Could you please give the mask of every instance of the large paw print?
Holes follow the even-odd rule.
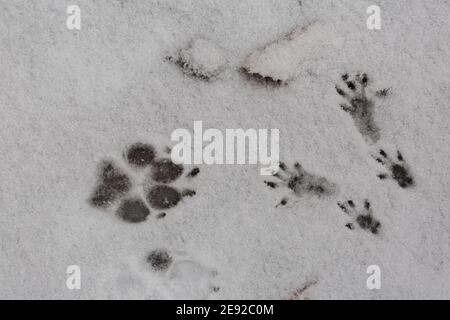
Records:
[[[380,222],[373,217],[373,213],[370,202],[366,198],[364,205],[362,209],[357,209],[353,201],[349,200],[344,203],[338,203],[338,205],[343,212],[352,217],[358,226],[364,230],[368,230],[374,234],[377,234],[381,225]],[[346,223],[346,227],[352,230],[354,229],[354,222]]]
[[[396,181],[400,187],[405,188],[409,187],[414,186],[414,180],[410,172],[409,168],[404,159],[400,151],[397,151],[397,158],[398,162],[396,162],[389,157],[387,153],[382,149],[379,150],[379,155],[374,156],[375,160],[385,166],[389,171],[389,173],[384,173],[377,175],[382,180],[390,178]]]
[[[296,196],[300,197],[307,194],[311,194],[319,197],[332,195],[336,192],[337,186],[323,177],[309,173],[298,163],[294,163],[294,170],[290,170],[282,161],[279,166],[281,170],[274,174],[274,177],[278,178],[280,183],[293,191]],[[279,187],[279,183],[271,181],[264,181],[268,187],[275,189],[275,188]],[[289,198],[283,198],[277,206],[283,206],[287,204]]]
[[[145,221],[150,214],[150,209],[165,210],[175,207],[184,197],[195,195],[195,191],[191,189],[180,190],[172,184],[182,176],[184,169],[182,165],[173,163],[170,158],[158,158],[154,148],[151,144],[135,143],[127,148],[124,153],[124,159],[127,164],[123,169],[115,162],[111,160],[105,160],[100,165],[97,185],[90,199],[90,203],[93,207],[105,209],[113,208],[117,216],[127,222],[136,223]],[[187,174],[185,178],[191,178],[199,174],[199,169],[195,168]],[[166,213],[160,213],[157,217],[164,217]]]
[[[346,99],[348,103],[342,103],[340,106],[344,111],[350,114],[355,124],[362,136],[374,142],[378,141],[380,137],[380,130],[375,123],[374,118],[374,101],[367,96],[366,91],[369,81],[368,75],[364,73],[360,74],[356,74],[351,80],[348,74],[341,75],[342,80],[348,89],[347,92],[337,85],[335,87],[338,94]],[[384,97],[389,93],[389,89],[383,89],[376,92],[375,96],[380,97]]]

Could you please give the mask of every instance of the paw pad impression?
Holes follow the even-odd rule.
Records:
[[[194,196],[196,191],[189,189],[179,190],[175,187],[170,185],[180,178],[184,171],[183,165],[173,163],[170,158],[158,158],[154,147],[150,144],[138,142],[126,148],[123,155],[126,164],[123,169],[115,162],[111,160],[105,160],[100,163],[97,184],[89,200],[91,206],[101,209],[113,208],[117,216],[126,222],[137,223],[145,221],[151,212],[150,208],[159,210],[174,208],[184,196]],[[195,168],[186,176],[191,178],[198,174],[199,169]],[[164,217],[166,213],[160,213],[157,217]],[[140,179],[143,183],[137,184],[137,188],[133,188]],[[140,188],[142,192],[132,192]],[[139,195],[144,193],[144,198]]]

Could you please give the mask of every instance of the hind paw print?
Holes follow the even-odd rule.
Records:
[[[340,104],[340,107],[351,116],[358,130],[362,136],[374,142],[378,141],[380,137],[380,130],[375,123],[374,118],[374,101],[367,96],[366,91],[369,81],[367,74],[363,73],[361,74],[357,74],[351,79],[347,73],[340,77],[347,88],[347,90],[342,89],[340,86],[336,85],[335,87],[338,94],[347,100],[347,103]],[[384,89],[376,91],[375,97],[384,97],[388,95],[390,89]]]
[[[267,186],[273,189],[278,188],[280,184],[292,190],[296,196],[300,197],[307,194],[315,195],[319,197],[332,195],[337,191],[337,185],[329,181],[325,178],[317,175],[312,174],[305,170],[299,163],[295,163],[293,170],[289,169],[284,163],[280,162],[280,170],[272,176],[278,178],[279,182],[268,181],[264,181]],[[285,206],[288,202],[289,198],[284,197],[277,206]]]
[[[355,222],[347,223],[346,227],[352,230],[354,229],[354,223],[364,230],[368,230],[374,234],[377,234],[381,225],[380,222],[373,217],[373,213],[370,202],[366,199],[364,203],[364,207],[361,209],[357,209],[353,201],[349,200],[344,203],[338,203],[338,205],[342,211],[353,218]]]
[[[382,173],[377,176],[382,180],[390,178],[396,181],[400,187],[405,188],[414,186],[414,180],[410,172],[409,168],[404,159],[400,151],[397,151],[397,158],[398,162],[395,161],[382,149],[379,150],[379,155],[375,155],[373,156],[375,160],[384,166],[390,171],[387,173]]]
[[[112,160],[105,160],[100,164],[97,185],[89,200],[91,206],[101,209],[113,209],[118,217],[127,222],[135,223],[144,222],[151,213],[150,209],[165,210],[175,207],[185,197],[193,197],[196,192],[191,189],[180,190],[172,185],[177,180],[181,177],[185,169],[182,165],[173,163],[170,158],[158,158],[154,147],[150,144],[136,143],[126,148],[123,157],[126,163],[124,169]],[[194,168],[186,176],[187,180],[194,177],[199,173],[199,168]],[[158,213],[157,218],[165,217],[165,213]]]

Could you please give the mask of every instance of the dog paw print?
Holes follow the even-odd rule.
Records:
[[[370,231],[374,234],[378,233],[381,226],[380,222],[373,217],[373,213],[370,202],[366,199],[364,202],[364,205],[362,209],[357,209],[353,201],[349,200],[344,203],[338,203],[338,205],[342,211],[353,218],[354,222],[347,223],[345,226],[351,230],[355,229],[355,223],[364,230]]]
[[[377,176],[382,180],[389,179],[392,179],[396,181],[400,187],[405,188],[414,186],[414,180],[410,172],[409,168],[404,159],[401,153],[397,149],[397,158],[398,162],[394,161],[383,149],[379,149],[379,155],[373,156],[376,161],[380,163],[388,169],[388,173],[382,173]]]
[[[173,256],[168,250],[162,249],[156,249],[149,253],[147,258],[147,262],[151,271],[163,279],[165,290],[169,295],[171,299],[205,299],[220,290],[218,286],[213,284],[218,273],[217,271],[204,265],[194,258],[187,257],[183,254]]]
[[[100,164],[97,185],[92,194],[89,201],[93,207],[103,209],[112,209],[120,219],[132,223],[144,222],[150,214],[152,209],[165,210],[175,207],[185,197],[192,197],[196,192],[191,189],[180,189],[173,185],[183,174],[185,170],[183,165],[173,163],[170,158],[158,157],[154,147],[150,144],[136,143],[125,149],[123,156],[125,162],[123,166],[111,160],[105,160]],[[189,179],[195,177],[199,172],[199,168],[194,168],[185,177]],[[156,218],[165,218],[166,212],[160,212]]]
[[[351,79],[347,73],[340,77],[347,88],[347,90],[342,89],[340,86],[336,85],[335,87],[338,94],[347,100],[347,103],[340,104],[340,107],[351,116],[358,130],[362,136],[373,142],[377,142],[380,137],[380,130],[374,120],[374,114],[375,104],[373,99],[369,98],[366,92],[366,88],[369,83],[369,79],[366,73],[357,74]],[[389,95],[390,89],[383,89],[376,91],[375,96],[380,98]]]
[[[308,194],[314,195],[320,197],[333,195],[337,190],[337,186],[324,177],[310,173],[303,168],[298,162],[294,164],[294,168],[291,170],[282,162],[279,163],[280,170],[272,176],[278,178],[279,182],[268,181],[264,181],[267,186],[273,189],[277,188],[281,185],[286,187],[291,190],[298,197]],[[288,202],[289,198],[284,197],[277,206],[285,206]]]

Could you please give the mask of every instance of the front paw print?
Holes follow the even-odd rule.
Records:
[[[359,226],[361,228],[364,230],[368,230],[374,234],[377,234],[381,225],[380,222],[373,217],[373,213],[370,202],[367,200],[365,200],[363,208],[358,210],[352,200],[348,200],[347,202],[343,203],[338,203],[338,205],[342,211],[348,215],[350,215]],[[353,231],[354,228],[354,223],[349,223],[345,226]]]
[[[293,191],[296,196],[300,197],[307,194],[314,195],[318,197],[329,196],[335,193],[337,189],[337,186],[324,177],[307,172],[299,163],[294,163],[294,170],[290,170],[282,161],[279,166],[281,170],[273,175],[278,178],[281,184]],[[266,185],[273,189],[279,187],[278,183],[271,181],[264,181]],[[277,206],[282,206],[286,205],[288,200],[287,198],[283,198]]]
[[[150,208],[158,210],[166,210],[175,207],[185,197],[195,195],[195,191],[191,189],[180,190],[172,184],[181,177],[185,169],[183,165],[173,163],[170,158],[158,158],[154,148],[151,144],[135,143],[126,149],[123,157],[126,163],[122,168],[112,160],[103,161],[100,166],[97,185],[89,200],[90,204],[95,208],[108,209],[112,208],[118,217],[127,222],[135,223],[144,222],[151,213]],[[185,176],[189,179],[199,174],[199,169],[195,168]],[[157,218],[165,217],[165,213],[159,213]]]
[[[382,180],[390,178],[396,181],[400,187],[405,188],[414,186],[414,180],[410,172],[409,168],[404,159],[400,151],[397,151],[397,158],[398,162],[396,162],[389,157],[387,153],[382,149],[379,150],[379,155],[374,156],[375,160],[380,163],[388,169],[390,173],[382,173],[377,176]]]
[[[364,73],[360,74],[356,74],[351,80],[348,74],[341,75],[341,79],[349,90],[347,92],[337,85],[335,87],[338,94],[347,100],[348,104],[343,103],[339,105],[344,111],[350,114],[358,130],[363,137],[373,142],[379,141],[380,135],[380,130],[374,120],[374,113],[375,105],[374,101],[367,96],[366,91],[369,81],[367,74]],[[378,92],[374,95],[378,97],[384,93],[385,97],[388,93],[387,89],[376,91]]]

